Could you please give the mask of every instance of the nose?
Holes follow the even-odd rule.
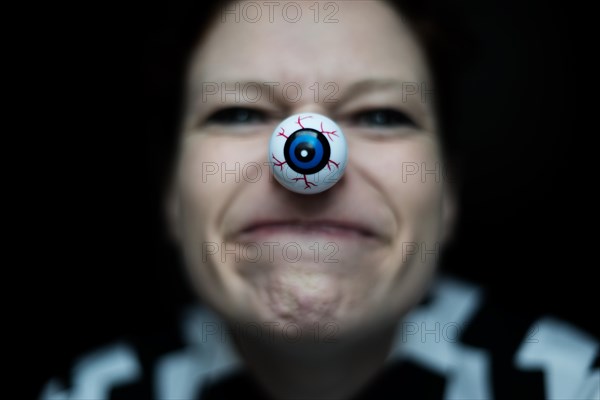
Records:
[[[348,151],[346,140],[341,128],[332,120],[325,116],[317,113],[306,112],[292,115],[283,120],[274,130],[269,141],[268,162],[270,163],[274,177],[285,188],[293,192],[307,195],[320,193],[334,186],[343,176],[347,161]]]

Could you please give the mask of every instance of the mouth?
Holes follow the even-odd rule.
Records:
[[[239,237],[247,237],[268,236],[277,235],[281,236],[286,234],[311,237],[317,236],[343,239],[344,238],[352,238],[373,239],[377,238],[375,232],[364,226],[355,223],[344,221],[320,220],[288,220],[286,221],[259,221],[251,223],[242,229],[239,233]]]

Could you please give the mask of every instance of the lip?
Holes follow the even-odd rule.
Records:
[[[243,227],[238,233],[240,237],[289,234],[317,236],[315,235],[343,238],[354,238],[376,239],[377,234],[367,227],[359,223],[350,221],[340,220],[307,220],[290,219],[286,220],[268,220],[254,221]]]

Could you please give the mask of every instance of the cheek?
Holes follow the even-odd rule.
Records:
[[[182,206],[185,217],[184,223],[201,227],[207,224],[214,227],[222,210],[235,194],[237,189],[248,179],[252,179],[262,159],[255,149],[262,149],[266,147],[243,140],[205,135],[191,135],[183,141],[180,155],[178,175]]]
[[[395,167],[397,173],[393,182],[393,191],[398,194],[398,198],[399,204],[405,207],[416,215],[421,215],[423,211],[430,213],[439,206],[441,198],[444,175],[442,161],[436,147],[419,143],[415,143],[404,148],[399,153],[400,161]]]
[[[439,217],[441,212],[440,206],[444,176],[442,161],[437,143],[427,137],[423,138],[416,137],[400,141],[374,145],[378,149],[371,149],[367,154],[378,154],[376,158],[364,160],[374,178],[386,193],[399,219],[400,225],[411,223],[417,226],[423,226],[427,219]]]
[[[190,233],[190,229],[203,229],[210,220],[210,216],[215,212],[215,208],[227,197],[228,187],[223,182],[222,177],[228,177],[223,171],[235,167],[229,165],[230,161],[223,158],[226,154],[219,144],[198,135],[189,137],[184,140],[181,149],[178,174],[183,223],[187,227],[186,232]],[[234,182],[236,177],[231,177]]]

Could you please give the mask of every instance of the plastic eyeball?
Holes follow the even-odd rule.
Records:
[[[322,192],[330,188],[340,180],[345,170],[347,159],[347,146],[345,138],[339,126],[330,119],[322,115],[314,113],[303,113],[288,117],[277,126],[272,135],[269,146],[269,161],[272,165],[273,173],[276,180],[286,188],[294,192],[304,194],[314,194]]]

